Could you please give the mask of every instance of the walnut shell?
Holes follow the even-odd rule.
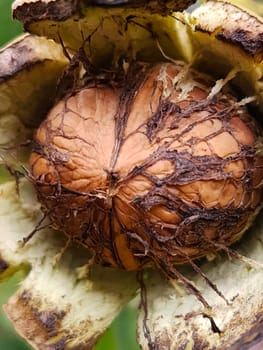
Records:
[[[52,110],[36,132],[34,145],[30,160],[31,168],[39,199],[53,226],[94,251],[96,261],[105,266],[118,267],[128,270],[135,270],[155,264],[168,272],[173,263],[181,263],[207,255],[238,240],[249,225],[260,207],[263,174],[262,157],[259,153],[261,130],[242,104],[228,91],[214,92],[215,81],[191,69],[180,61],[173,64],[132,64],[121,81],[104,84],[98,81],[90,82],[88,86],[59,102]]]

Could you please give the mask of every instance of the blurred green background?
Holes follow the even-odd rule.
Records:
[[[116,320],[115,320],[110,328],[100,340],[96,347],[96,350],[138,350],[139,348],[135,341],[136,337],[135,320],[136,317],[135,310],[130,307],[126,307]],[[18,274],[6,283],[1,283],[0,288],[0,350],[28,350],[32,348],[26,344],[16,335],[12,327],[2,312],[2,306],[15,291],[18,287],[19,281],[22,276]],[[19,22],[12,20],[11,15],[11,4],[14,0],[0,0],[0,47],[22,32],[22,27]],[[3,179],[4,173],[3,169],[0,169],[0,181]]]
[[[0,45],[2,45],[14,37],[19,33],[22,31],[22,27],[18,21],[16,21],[12,20],[11,15],[11,4],[13,0],[0,0]]]

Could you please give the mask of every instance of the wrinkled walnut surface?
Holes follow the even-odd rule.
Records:
[[[249,225],[258,209],[261,198],[262,176],[262,158],[258,151],[259,147],[260,130],[251,116],[230,94],[220,93],[212,97],[211,90],[215,83],[207,77],[200,75],[178,61],[174,64],[161,64],[154,66],[136,64],[130,67],[122,82],[117,84],[90,83],[86,88],[67,97],[56,105],[37,131],[30,163],[40,202],[55,227],[94,251],[97,262],[107,266],[115,266],[130,270],[136,270],[147,264],[155,263],[166,271],[174,263],[181,263],[207,254],[235,242]]]

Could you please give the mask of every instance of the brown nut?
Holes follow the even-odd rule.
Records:
[[[214,95],[212,89],[215,83],[212,79],[195,71],[179,61],[173,64],[167,63],[154,65],[144,64],[132,64],[119,84],[93,82],[83,89],[67,97],[55,106],[40,126],[35,136],[35,143],[30,160],[31,168],[39,199],[53,226],[94,251],[97,262],[107,266],[118,267],[128,270],[137,270],[146,265],[156,265],[168,272],[171,264],[187,262],[228,246],[239,239],[259,210],[262,192],[262,157],[259,151],[261,131],[256,122],[230,92],[224,90]]]

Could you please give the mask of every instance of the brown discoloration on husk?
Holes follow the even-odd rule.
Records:
[[[13,297],[5,307],[4,307],[7,314],[10,319],[15,325],[18,330],[28,341],[41,350],[57,350],[68,349],[65,345],[68,339],[68,336],[61,333],[61,323],[68,310],[49,310],[41,311],[41,302],[40,302],[33,298],[30,292],[24,291],[24,292]]]
[[[251,39],[251,33],[241,28],[233,31],[228,31],[223,29],[219,31],[215,30],[215,32],[211,31],[199,25],[194,28],[198,31],[210,34],[211,35],[215,34],[215,37],[219,40],[227,43],[233,46],[236,46],[240,48],[249,55],[253,56],[255,58],[259,61],[261,61],[263,57],[263,37],[262,33],[255,35]]]
[[[213,346],[211,349],[209,342],[205,339],[199,336],[198,332],[193,331],[193,348],[190,350],[215,350],[215,348]]]
[[[221,39],[219,40],[225,41],[232,45],[236,45],[242,48],[242,50],[253,56],[258,56],[262,57],[263,55],[263,33],[256,35],[256,37],[251,40],[251,35],[247,31],[243,29],[241,29],[231,32],[222,31],[217,34],[216,33],[216,38]]]
[[[153,13],[158,13],[164,15],[166,15],[175,11],[182,11],[195,2],[191,0],[181,1],[183,0],[161,1],[150,1],[140,0],[132,1],[134,0],[125,1],[117,0],[113,1],[101,0],[85,0],[80,1],[68,0],[57,0],[55,1],[45,2],[41,1],[31,2],[25,2],[15,8],[13,13],[14,17],[22,22],[26,26],[38,21],[45,20],[63,21],[77,14],[81,15],[83,7],[88,6],[100,6],[111,7],[118,6],[136,8],[140,7]]]
[[[82,307],[77,307],[72,302],[72,294],[78,295],[79,288],[75,285],[72,290],[69,289],[69,295],[57,296],[58,290],[49,291],[47,287],[46,291],[39,289],[38,279],[38,275],[30,281],[33,283],[31,288],[23,287],[13,296],[4,307],[5,312],[14,325],[17,332],[31,344],[35,349],[42,350],[92,350],[98,338],[105,329],[105,325],[102,329],[93,325],[98,320],[94,317],[102,318],[105,316],[100,313],[96,314],[92,309],[95,305],[91,305],[89,314],[83,320],[81,313],[83,312]],[[96,294],[99,289],[94,288],[91,293],[96,296],[92,301],[97,305],[98,300],[101,296]],[[89,292],[85,287],[84,289],[88,293],[83,296],[82,302],[90,303]],[[107,299],[107,294],[102,301],[106,303]],[[84,283],[92,282],[87,279]],[[114,277],[111,282],[114,284]],[[47,283],[45,280],[40,283]],[[83,309],[87,309],[84,304]],[[106,281],[102,280],[102,284]],[[35,282],[38,287],[35,287]]]
[[[229,350],[249,350],[253,346],[257,344],[262,340],[263,336],[263,316],[261,312],[254,316],[254,322],[250,324],[250,329],[245,333],[232,345],[232,339],[224,339],[221,345],[213,348],[199,333],[198,331],[194,332],[193,339],[193,345],[191,350],[209,349],[210,350],[225,350],[226,348]],[[238,315],[236,315],[236,322],[242,322]],[[234,323],[230,326],[234,327]]]
[[[17,7],[13,12],[13,16],[20,21],[26,25],[36,21],[40,21],[46,19],[62,21],[72,16],[77,13],[79,2],[74,1],[70,0],[58,0],[56,1],[52,1],[48,3],[40,1],[35,2],[31,3],[25,3]]]
[[[258,17],[254,16],[234,5],[233,4],[221,1],[211,1],[195,11],[193,16],[197,18],[197,24],[194,30],[208,33],[219,40],[227,43],[232,46],[236,46],[240,48],[243,53],[254,58],[258,62],[262,61],[263,57],[263,46],[262,19]],[[216,16],[211,16],[208,14],[212,11],[218,15]]]
[[[192,328],[191,341],[187,335],[188,334],[180,334],[179,337],[181,340],[176,347],[172,346],[172,340],[167,334],[163,333],[159,335],[156,339],[154,339],[149,347],[150,350],[163,350],[167,349],[176,350],[214,350],[248,350],[252,347],[259,343],[263,338],[263,329],[262,314],[260,314],[255,316],[255,320],[254,324],[251,324],[251,328],[244,334],[233,344],[231,345],[233,339],[223,339],[221,345],[214,346],[201,334],[199,330],[195,330],[193,325]],[[146,340],[148,336],[145,334]],[[184,340],[184,338],[188,338]]]
[[[229,349],[230,350],[248,350],[253,346],[259,343],[263,338],[263,312],[261,307],[261,311],[257,314],[256,313],[254,317],[254,321],[251,325],[251,328],[236,341]],[[225,348],[221,347],[220,350],[225,350]]]
[[[201,76],[193,71],[187,71],[183,77],[178,78],[185,68],[181,63],[152,67],[148,65],[134,65],[114,88],[94,82],[81,92],[59,104],[42,124],[36,135],[34,149],[31,158],[32,173],[41,203],[54,225],[69,236],[94,250],[98,262],[107,266],[116,266],[129,270],[137,269],[149,264],[155,264],[165,270],[172,271],[172,264],[186,262],[219,249],[213,242],[228,246],[239,238],[254,216],[261,200],[262,158],[256,155],[256,148],[260,135],[257,126],[243,107],[238,107],[235,99],[229,95],[219,94],[212,99],[207,99],[213,83],[209,78]]]

